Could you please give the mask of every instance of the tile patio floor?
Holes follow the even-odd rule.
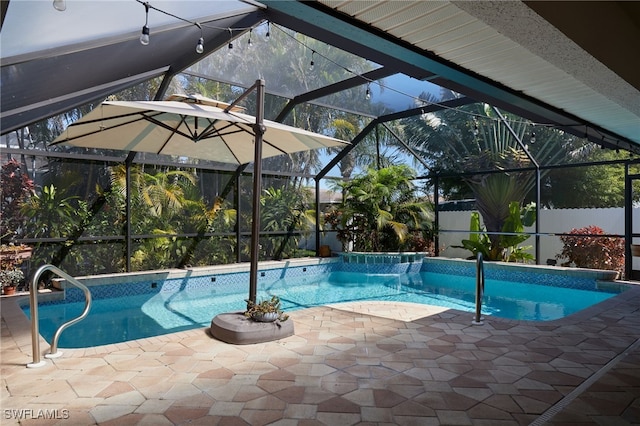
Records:
[[[24,368],[31,360],[31,340],[28,322],[10,298],[2,300],[2,363],[1,424],[48,425],[282,425],[545,425],[640,425],[640,288],[635,288],[595,307],[559,321],[536,323],[489,319],[481,326],[471,326],[472,314],[406,303],[353,303],[314,308],[291,312],[296,334],[280,341],[237,347],[214,340],[202,329],[90,349],[65,350],[63,356],[37,369]],[[31,417],[47,415],[59,418],[16,420],[17,415]],[[42,343],[43,353],[49,350],[48,344]]]

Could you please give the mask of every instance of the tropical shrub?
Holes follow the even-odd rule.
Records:
[[[519,246],[531,236],[523,234],[525,226],[532,226],[536,219],[536,211],[535,204],[531,203],[521,208],[519,202],[514,201],[508,204],[509,215],[504,219],[501,232],[509,235],[495,235],[491,236],[485,233],[486,229],[480,225],[480,214],[473,211],[471,215],[470,228],[471,233],[468,240],[462,240],[462,246],[453,246],[455,247],[464,248],[472,252],[474,257],[480,252],[485,260],[515,262],[523,262],[535,260],[533,256],[525,251],[531,248],[531,246]]]
[[[289,186],[282,188],[270,187],[263,191],[261,199],[261,229],[264,234],[279,233],[281,235],[266,235],[261,237],[261,245],[265,258],[278,260],[296,257],[299,251],[300,235],[308,234],[315,223],[315,210],[306,208],[311,203],[312,195],[308,188]]]
[[[375,170],[371,169],[349,181],[340,182],[336,185],[343,195],[343,200],[338,207],[325,214],[325,224],[337,231],[337,238],[343,243],[343,251],[351,248],[355,251],[381,252],[386,251],[414,251],[418,248],[409,243],[414,242],[421,247],[428,246],[423,240],[429,236],[432,214],[432,210],[429,202],[417,196],[412,180],[415,176],[413,170],[403,165]]]
[[[592,225],[585,227],[571,230],[569,235],[560,236],[563,246],[562,252],[556,256],[560,260],[565,260],[560,264],[563,266],[574,266],[580,268],[588,268],[618,271],[621,277],[624,272],[624,238],[616,237],[598,236],[605,234],[602,228]]]

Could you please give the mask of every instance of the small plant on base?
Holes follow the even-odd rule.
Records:
[[[269,299],[264,299],[257,303],[247,299],[247,309],[244,313],[245,316],[259,322],[286,321],[290,317],[281,310],[281,303],[280,298],[274,295]]]

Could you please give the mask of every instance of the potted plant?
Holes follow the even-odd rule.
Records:
[[[281,310],[281,303],[280,298],[274,295],[269,299],[264,299],[257,303],[250,300],[246,300],[247,304],[247,309],[244,313],[245,316],[259,322],[264,322],[285,321],[290,317]]]
[[[16,245],[12,244],[4,244],[0,246],[0,285],[2,286],[3,292],[6,295],[14,294],[17,287],[24,282],[24,274],[20,267],[23,261],[30,258],[32,250],[29,246],[22,244]]]
[[[24,274],[21,269],[17,269],[5,270],[0,271],[0,282],[2,286],[4,295],[10,295],[15,294],[17,288],[24,280]]]

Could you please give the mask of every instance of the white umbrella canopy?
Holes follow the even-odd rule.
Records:
[[[61,144],[89,148],[112,149],[188,157],[234,164],[246,164],[254,161],[254,148],[256,117],[232,110],[228,111],[193,98],[186,98],[185,101],[106,101],[79,120],[71,124],[52,144]],[[334,146],[347,146],[346,142],[326,136],[267,120],[263,120],[264,130],[262,149],[262,158]]]

